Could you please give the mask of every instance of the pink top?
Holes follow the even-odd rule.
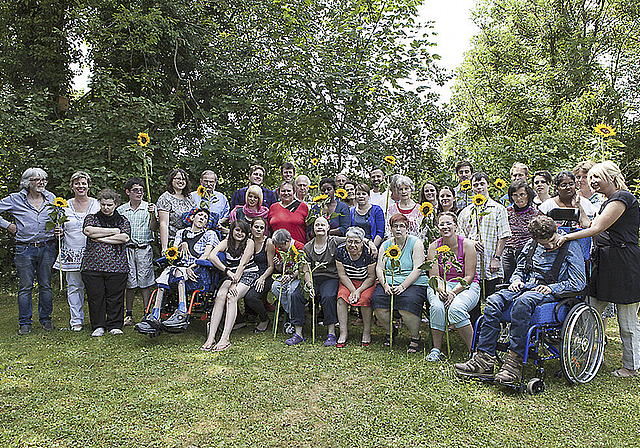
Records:
[[[457,261],[461,264],[463,271],[461,275],[453,265],[446,273],[446,280],[449,281],[456,278],[460,277],[464,277],[465,260],[464,253],[464,247],[463,243],[465,238],[463,236],[457,235],[458,243],[458,249],[456,257]],[[437,253],[439,264],[439,274],[442,278],[443,274],[442,262],[443,264],[442,254]],[[436,243],[436,248],[443,246],[443,239],[439,238]],[[478,276],[477,269],[472,282],[478,282]]]

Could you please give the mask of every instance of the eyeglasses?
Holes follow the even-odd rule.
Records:
[[[133,193],[139,194],[143,194],[144,192],[145,191],[141,188],[136,188],[129,190]]]
[[[42,178],[33,178],[29,180],[31,181],[29,182],[40,183],[46,183],[47,181],[46,179]]]
[[[543,179],[544,180],[535,180],[533,183],[535,184],[533,185],[546,184],[548,183],[547,181]]]
[[[559,184],[559,186],[558,187],[562,189],[570,188],[575,186],[575,183],[573,182],[569,183],[565,183]]]
[[[402,224],[398,223],[399,224],[395,224],[392,226],[390,226],[394,229],[402,229],[407,228],[406,224]]]

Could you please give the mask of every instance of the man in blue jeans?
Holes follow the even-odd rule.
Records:
[[[51,321],[52,305],[51,270],[56,257],[56,247],[53,229],[48,231],[45,227],[51,209],[47,206],[53,203],[55,198],[53,194],[45,190],[47,182],[47,175],[45,171],[39,168],[29,168],[23,173],[20,183],[21,190],[6,197],[0,201],[0,213],[9,212],[13,217],[15,222],[11,223],[0,217],[0,227],[7,230],[15,236],[16,245],[14,261],[18,272],[19,282],[18,298],[19,316],[19,335],[26,335],[31,332],[32,316],[32,291],[35,277],[37,278],[39,290],[39,303],[38,308],[39,322],[47,332],[54,328]]]
[[[512,276],[510,286],[489,296],[484,311],[484,317],[479,332],[477,351],[469,361],[455,364],[454,367],[459,374],[467,377],[492,378],[495,382],[507,385],[516,385],[520,383],[526,344],[526,337],[535,307],[541,303],[557,301],[554,295],[571,292],[580,292],[586,287],[585,266],[581,243],[574,241],[565,250],[553,249],[559,236],[555,222],[550,217],[539,215],[531,220],[528,227],[533,239],[523,249],[518,259],[517,267]],[[501,330],[500,317],[512,301],[509,348],[505,361],[496,375],[493,374],[494,370],[496,345]]]

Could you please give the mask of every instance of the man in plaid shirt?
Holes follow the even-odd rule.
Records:
[[[476,241],[476,248],[478,255],[477,271],[484,284],[486,297],[494,293],[496,285],[503,281],[504,274],[501,261],[501,257],[507,240],[511,235],[506,208],[490,198],[488,193],[489,179],[484,172],[477,172],[472,175],[471,180],[474,195],[482,195],[487,199],[483,205],[470,204],[461,211],[458,220],[461,234]]]

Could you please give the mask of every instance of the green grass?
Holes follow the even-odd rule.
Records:
[[[552,376],[559,367],[558,361],[548,363],[547,392],[537,396],[523,396],[496,386],[456,379],[450,364],[426,365],[423,355],[405,355],[408,336],[404,329],[392,354],[381,346],[382,330],[375,329],[373,345],[365,350],[358,345],[360,327],[351,328],[353,341],[345,349],[325,348],[320,344],[325,332],[320,326],[318,341],[291,348],[283,345],[284,336],[254,335],[249,328],[232,333],[232,348],[220,353],[203,353],[199,348],[204,340],[204,322],[196,319],[185,333],[149,338],[125,328],[125,335],[90,338],[90,330],[77,333],[62,329],[47,334],[35,323],[31,336],[17,337],[17,309],[14,291],[0,293],[0,447],[132,446],[145,447],[283,446],[324,447],[580,446],[634,446],[640,444],[640,384],[637,379],[623,380],[612,378],[609,372],[620,365],[621,346],[614,327],[607,332],[610,342],[600,374],[591,384],[569,387],[563,379]],[[68,327],[68,308],[65,299],[56,294],[53,323],[59,328]],[[453,363],[465,357],[460,339],[454,335]]]

